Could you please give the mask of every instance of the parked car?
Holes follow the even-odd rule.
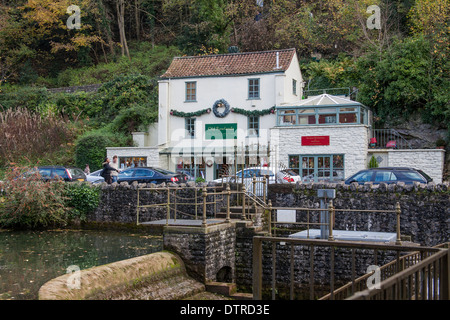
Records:
[[[213,180],[215,182],[220,183],[224,182],[225,183],[229,182],[231,183],[238,182],[242,181],[242,176],[246,182],[254,177],[258,180],[260,180],[267,175],[269,178],[269,184],[276,183],[294,183],[301,180],[300,176],[292,170],[287,169],[281,170],[277,172],[274,168],[268,167],[251,167],[243,170],[238,171],[236,174],[236,180],[234,175],[230,177],[226,177]]]
[[[345,180],[345,184],[351,184],[352,182],[356,182],[359,184],[363,184],[366,182],[371,182],[374,184],[378,184],[382,182],[390,184],[392,183],[403,182],[406,184],[413,184],[414,182],[425,183],[425,184],[430,182],[433,180],[428,175],[421,170],[405,167],[387,167],[383,168],[374,168],[360,171]]]
[[[276,174],[276,183],[286,184],[287,183],[295,183],[299,181],[302,181],[301,177],[293,170],[291,169],[285,169],[278,171]]]
[[[103,169],[102,169],[95,171],[86,176],[87,181],[93,183],[93,184],[100,183],[105,181],[104,178],[99,174],[101,173]]]
[[[124,169],[120,172],[118,176],[118,182],[126,182],[131,183],[135,181],[139,183],[152,183],[159,184],[164,182],[181,183],[187,181],[186,175],[181,174],[169,171],[164,169],[153,167],[139,167],[135,168]]]
[[[195,178],[192,174],[190,170],[178,169],[177,168],[176,173],[178,173],[184,176],[185,181],[194,181],[195,179]]]
[[[233,174],[229,176],[213,180],[213,182],[223,183],[229,183],[227,182],[233,183],[242,181],[242,177],[245,180],[249,179],[253,179],[254,176],[259,180],[265,176],[269,176],[269,183],[275,183],[275,172],[272,168],[264,167],[250,167],[243,170],[238,171],[235,175]]]
[[[316,173],[308,175],[303,177],[302,181],[305,183],[314,182],[332,182],[334,183],[344,181],[344,175],[343,170],[333,170],[333,176],[330,176],[329,171],[320,171]]]
[[[84,172],[80,169],[75,167],[53,166],[40,166],[24,174],[24,176],[34,174],[38,170],[42,180],[46,181],[51,180],[59,180],[61,179],[68,182],[79,181],[86,181],[86,176]]]

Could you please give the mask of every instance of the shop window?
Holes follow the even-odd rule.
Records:
[[[281,110],[280,112],[281,116],[279,118],[280,125],[294,125],[297,123],[296,120],[297,116],[296,114],[296,110]]]
[[[147,165],[147,157],[119,157],[119,167],[122,169],[138,167],[146,167]]]
[[[344,180],[344,155],[289,155],[289,168],[299,174],[304,182],[333,181],[340,181]]]
[[[292,125],[316,125],[339,124],[355,124],[359,123],[364,124],[368,124],[368,113],[365,108],[357,106],[358,107],[294,107],[291,109],[280,109],[277,111],[278,119],[277,125],[283,126]]]
[[[184,158],[180,158],[178,162],[176,167],[176,171],[182,173],[186,174],[192,179],[196,179],[194,178],[200,177],[204,179],[206,178],[206,166],[203,157],[182,157]]]
[[[319,112],[319,124],[332,124],[336,123],[336,108],[320,108],[318,112]]]
[[[301,109],[297,112],[299,112],[299,124],[302,125],[307,125],[316,124],[316,119],[315,110],[313,109]]]

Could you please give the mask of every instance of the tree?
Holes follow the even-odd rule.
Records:
[[[118,24],[122,56],[127,56],[130,60],[130,54],[129,52],[127,40],[125,32],[125,4],[124,0],[116,0],[116,12]]]
[[[378,166],[378,162],[374,156],[372,154],[372,156],[369,163],[369,168],[378,168],[379,164]]]
[[[374,51],[365,55],[358,59],[356,64],[360,81],[358,98],[360,102],[372,108],[376,114],[382,121],[399,122],[403,119],[415,113],[422,114],[426,120],[450,129],[450,107],[448,103],[450,96],[448,89],[448,76],[443,72],[448,62],[435,58],[432,54],[432,43],[423,36],[395,40],[389,49],[380,52]]]

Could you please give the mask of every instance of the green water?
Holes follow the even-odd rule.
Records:
[[[58,230],[37,232],[37,231],[0,231],[0,299],[23,300],[32,300],[38,298],[38,290],[46,282],[67,272],[67,268],[74,265],[84,269],[155,252],[162,250],[162,237],[139,234],[133,234],[129,232],[77,230]]]

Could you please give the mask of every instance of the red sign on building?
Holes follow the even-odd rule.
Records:
[[[302,136],[301,138],[301,142],[302,146],[319,146],[330,145],[330,137],[328,136]]]

